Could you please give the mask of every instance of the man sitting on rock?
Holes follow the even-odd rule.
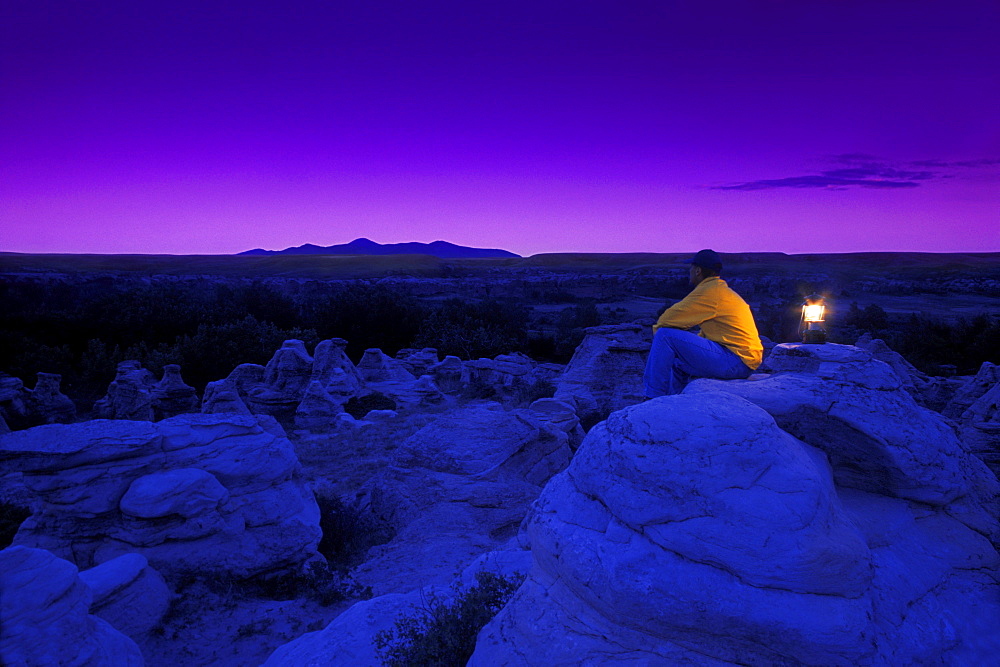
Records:
[[[691,261],[690,282],[695,288],[685,298],[665,311],[654,326],[654,339],[646,365],[644,379],[646,396],[650,398],[679,393],[690,380],[697,377],[724,379],[746,378],[761,364],[763,349],[751,311],[747,303],[720,278],[722,267],[720,255],[712,250],[706,249],[698,252]],[[700,325],[700,335],[686,330]]]

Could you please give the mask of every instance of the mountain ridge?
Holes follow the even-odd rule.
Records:
[[[476,248],[457,245],[449,242],[439,240],[429,243],[411,242],[387,244],[381,244],[362,237],[348,243],[324,247],[309,243],[280,250],[266,250],[258,248],[238,253],[236,255],[294,255],[315,254],[344,255],[375,255],[420,254],[449,259],[504,258],[520,258],[520,255],[501,249]]]

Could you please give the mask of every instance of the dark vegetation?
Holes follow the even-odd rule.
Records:
[[[476,585],[464,591],[456,588],[452,601],[431,597],[423,606],[414,608],[413,614],[400,617],[396,620],[394,628],[378,633],[375,638],[376,653],[384,666],[403,667],[415,665],[464,666],[472,656],[479,631],[504,607],[524,580],[523,574],[508,577],[485,571],[476,573]]]
[[[638,266],[613,275],[551,274],[544,281],[521,279],[517,274],[473,275],[468,268],[452,267],[427,297],[418,297],[405,280],[300,281],[293,279],[183,278],[88,274],[42,280],[0,279],[0,369],[22,379],[30,388],[38,371],[63,374],[63,392],[77,401],[82,417],[105,391],[120,360],[135,359],[158,375],[165,363],[180,363],[185,381],[201,391],[208,382],[226,377],[239,363],[265,364],[285,339],[298,338],[310,346],[327,337],[348,339],[347,353],[356,363],[368,347],[378,347],[391,356],[404,347],[436,347],[441,355],[453,354],[468,359],[520,351],[539,361],[568,362],[588,326],[629,321],[640,315],[607,305],[635,295],[659,298],[663,308],[688,293],[684,271],[658,266]],[[959,321],[922,315],[888,315],[876,304],[846,312],[831,324],[831,340],[851,343],[864,331],[881,338],[925,372],[935,373],[945,364],[954,364],[960,373],[974,373],[983,361],[1000,361],[997,318],[987,315]],[[750,264],[745,273],[728,279],[753,305],[760,333],[776,342],[796,340],[802,278],[788,273]],[[952,272],[922,270],[912,276],[856,280],[847,286],[874,294],[887,290],[908,294],[943,292],[994,294],[997,277]],[[808,289],[847,295],[828,274],[817,274]],[[441,298],[448,291],[461,297]],[[645,316],[656,317],[655,306]]]
[[[395,400],[379,392],[373,392],[365,395],[350,398],[344,405],[344,410],[355,419],[361,419],[372,410],[393,410],[397,407]]]

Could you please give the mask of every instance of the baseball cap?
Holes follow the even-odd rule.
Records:
[[[717,270],[721,270],[722,266],[721,257],[714,250],[708,249],[703,249],[696,253],[693,258],[687,260],[683,263],[692,264],[701,267]]]

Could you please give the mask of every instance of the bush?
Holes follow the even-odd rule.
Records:
[[[369,412],[373,410],[393,410],[397,407],[395,401],[391,398],[379,392],[374,392],[358,397],[351,397],[344,406],[346,412],[356,419],[361,419]]]
[[[478,633],[508,602],[525,577],[519,574],[508,577],[485,571],[476,573],[477,584],[464,592],[456,587],[454,599],[449,603],[433,597],[422,607],[414,608],[414,614],[397,618],[393,629],[378,633],[374,638],[377,654],[383,665],[392,666],[425,665],[464,666],[473,653]]]

